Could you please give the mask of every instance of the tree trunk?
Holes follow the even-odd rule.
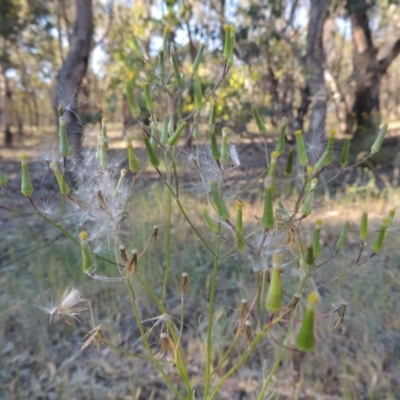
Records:
[[[302,95],[302,103],[298,110],[298,116],[297,118],[300,129],[304,129],[304,119],[310,107],[311,109],[309,131],[313,134],[323,135],[325,130],[325,123],[327,107],[327,93],[325,85],[324,74],[325,56],[323,46],[323,27],[328,13],[328,9],[330,1],[311,0],[310,15],[307,37],[307,52],[303,60],[305,72],[306,80]]]
[[[60,105],[63,107],[67,130],[72,147],[76,149],[80,149],[83,132],[83,126],[77,114],[77,110],[78,89],[86,73],[92,44],[93,23],[92,0],[75,0],[75,21],[68,54],[57,77],[57,94],[59,97],[59,102],[56,107]]]
[[[11,128],[12,116],[12,92],[7,79],[6,72],[4,68],[0,68],[0,97],[1,125],[3,126],[4,134],[4,144],[7,146],[11,146],[13,141],[13,136]]]
[[[351,2],[349,2],[348,7],[350,14],[354,47],[353,52],[353,73],[352,80],[355,86],[355,90],[354,97],[346,129],[347,133],[353,132],[355,123],[355,131],[353,141],[354,148],[359,152],[365,151],[369,150],[375,139],[380,122],[380,92],[381,78],[386,72],[390,64],[400,52],[400,34],[395,37],[390,37],[381,48],[377,49],[373,44],[367,13],[369,6],[365,1],[359,1],[351,8]]]

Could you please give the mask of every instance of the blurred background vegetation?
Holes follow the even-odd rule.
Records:
[[[372,233],[378,229],[380,216],[399,204],[398,132],[400,119],[400,2],[387,0],[211,0],[202,1],[88,0],[0,0],[0,167],[10,177],[9,191],[19,192],[19,166],[15,154],[57,136],[56,108],[60,104],[65,108],[69,134],[74,144],[80,144],[85,134],[98,127],[102,116],[110,122],[110,146],[117,147],[126,131],[139,132],[130,114],[123,88],[126,78],[133,81],[137,98],[142,96],[142,83],[150,79],[151,68],[140,53],[135,42],[139,40],[150,60],[154,60],[161,48],[165,28],[169,28],[169,41],[174,43],[184,76],[190,77],[190,67],[202,43],[206,46],[199,73],[204,89],[211,88],[221,73],[224,23],[236,23],[235,60],[228,79],[218,90],[218,123],[238,134],[233,140],[243,152],[243,166],[262,170],[265,156],[248,145],[257,129],[252,121],[251,106],[259,108],[273,138],[283,116],[289,117],[288,140],[295,129],[303,129],[309,137],[322,137],[328,129],[336,128],[340,137],[352,137],[353,151],[362,152],[370,147],[380,122],[389,122],[389,137],[378,162],[386,167],[366,172],[360,168],[342,181],[340,194],[327,190],[319,196],[315,216],[324,220],[322,239],[324,256],[331,256],[344,219],[352,221],[347,246],[327,269],[321,272],[321,283],[347,269],[359,249],[357,225],[362,211],[369,211]],[[148,363],[125,359],[107,349],[79,351],[83,337],[59,324],[47,325],[46,317],[34,305],[72,285],[83,285],[85,295],[91,299],[95,318],[103,324],[104,334],[123,348],[139,350],[137,328],[131,315],[129,300],[119,285],[87,280],[80,270],[79,248],[75,248],[43,221],[10,216],[1,210],[0,275],[0,359],[0,399],[171,399]],[[318,324],[318,349],[309,355],[288,352],[273,383],[277,399],[400,399],[400,323],[398,222],[394,225],[382,253],[354,274],[321,291],[323,313],[342,298],[349,301],[346,333],[329,333],[323,322]],[[175,209],[174,271],[172,281],[178,284],[181,272],[190,271],[192,280],[187,316],[186,346],[193,376],[203,367],[198,355],[205,353],[203,337],[198,332],[203,329],[209,289],[211,260],[201,249]],[[215,343],[220,344],[214,359],[216,363],[235,333],[237,316],[235,309],[243,297],[251,298],[254,286],[251,268],[236,257],[221,268],[216,311]],[[154,176],[146,176],[138,186],[134,206],[139,212],[130,228],[136,242],[144,244],[153,225],[164,219],[162,192],[154,188]],[[256,399],[262,380],[262,371],[281,349],[268,341],[238,376],[227,382],[220,399]],[[146,262],[153,267],[142,272],[155,286],[162,285],[163,244],[159,244]],[[32,167],[34,186],[43,188],[40,199],[50,207],[57,183],[46,183]],[[193,220],[202,228],[201,212],[204,205],[188,191],[186,200]],[[246,213],[249,220],[261,214],[262,198],[253,197]],[[141,292],[140,309],[144,316],[156,314]],[[292,180],[284,180],[282,196],[291,196]],[[187,113],[193,109],[193,90],[187,88]],[[168,309],[178,306],[172,290],[167,299]],[[183,179],[190,187],[190,176]],[[146,159],[139,148],[139,158]]]
[[[292,128],[324,132],[326,117],[341,133],[354,136],[353,144],[361,151],[369,146],[380,120],[398,122],[400,103],[400,57],[400,6],[398,1],[384,0],[248,0],[168,1],[120,0],[58,0],[44,2],[37,0],[0,0],[0,112],[4,144],[16,144],[36,130],[55,125],[57,113],[49,111],[60,103],[73,112],[68,119],[70,135],[81,135],[83,128],[73,113],[77,113],[84,124],[99,122],[102,115],[123,125],[121,131],[130,124],[131,119],[122,87],[123,80],[130,79],[137,85],[148,79],[146,64],[136,48],[134,38],[142,43],[147,54],[154,57],[159,52],[165,27],[169,30],[169,41],[174,43],[183,72],[189,69],[201,44],[205,45],[205,62],[202,66],[205,86],[216,80],[220,70],[224,24],[234,22],[236,26],[235,60],[228,83],[219,93],[220,113],[239,135],[245,135],[252,105],[257,106],[272,127],[278,126],[283,115],[288,117]],[[187,90],[189,100],[192,92]]]

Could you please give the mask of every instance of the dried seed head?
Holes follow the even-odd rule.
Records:
[[[181,280],[178,292],[178,294],[183,296],[187,291],[188,289],[188,273],[184,272],[181,276]]]
[[[101,344],[106,344],[106,341],[102,333],[102,327],[103,326],[99,325],[96,327],[86,335],[87,339],[86,340],[83,344],[80,350],[81,351],[82,351],[88,347],[94,342],[96,345],[97,352],[98,350],[99,352]]]
[[[250,319],[246,320],[244,324],[245,326],[245,333],[247,340],[249,343],[251,342],[252,332],[253,323]]]
[[[129,262],[126,254],[126,250],[124,245],[121,245],[119,246],[120,256],[122,260],[125,264],[129,264],[127,263]]]
[[[329,328],[331,331],[335,331],[340,330],[341,333],[344,334],[346,330],[345,320],[344,320],[346,308],[347,308],[348,304],[348,303],[344,300],[340,302],[339,306],[334,308],[329,317]]]

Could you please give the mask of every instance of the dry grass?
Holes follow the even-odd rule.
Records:
[[[82,287],[85,297],[91,300],[95,321],[102,324],[104,336],[114,344],[138,354],[145,354],[131,310],[129,297],[123,284],[99,282],[87,279],[81,272],[79,251],[53,229],[39,221],[31,222],[19,216],[2,221],[8,230],[0,246],[0,297],[2,306],[0,312],[0,351],[2,362],[0,373],[0,398],[15,399],[33,398],[42,399],[92,398],[111,399],[173,399],[150,363],[121,355],[104,346],[97,352],[94,346],[79,352],[85,335],[75,331],[59,321],[48,325],[48,318],[35,306],[53,293],[58,294],[71,284]],[[322,302],[319,313],[329,312],[332,304],[344,299],[349,301],[346,334],[331,333],[323,320],[318,323],[318,347],[308,355],[288,351],[271,386],[276,390],[275,399],[395,399],[400,390],[400,323],[399,270],[400,250],[397,239],[399,226],[395,224],[393,232],[387,238],[384,251],[349,276],[321,290]],[[176,210],[173,221],[174,248],[172,252],[173,271],[170,290],[167,297],[167,307],[172,313],[180,304],[176,293],[181,273],[185,271],[190,274],[190,287],[185,306],[185,325],[183,343],[190,375],[201,391],[202,383],[199,379],[204,367],[207,302],[212,261]],[[321,259],[329,257],[333,250],[344,220],[351,220],[351,226],[347,245],[332,262],[323,267],[317,276],[319,284],[348,269],[358,254],[358,224],[362,211],[368,211],[371,219],[370,236],[372,241],[382,215],[400,203],[399,191],[390,187],[379,191],[372,187],[362,191],[358,183],[347,186],[344,194],[337,194],[335,201],[318,197],[318,207],[309,223],[309,236],[315,217],[324,220],[322,233],[323,253]],[[221,264],[214,321],[214,366],[218,363],[235,333],[239,305],[242,298],[252,299],[256,291],[252,269],[240,257],[232,257]],[[143,185],[134,201],[132,213],[135,217],[127,235],[132,236],[132,245],[139,247],[147,240],[154,224],[161,224],[159,240],[139,266],[139,273],[150,283],[161,290],[164,252],[162,193],[157,191],[151,196]],[[218,399],[256,399],[262,384],[263,369],[266,375],[280,347],[267,339],[236,376],[226,382]],[[138,304],[144,320],[160,314],[137,286]],[[203,204],[187,193],[185,202],[193,220],[205,230],[200,216]],[[243,207],[247,221],[256,223],[256,216],[261,215],[261,203],[256,201]],[[225,372],[246,349],[244,337],[237,345],[231,359],[225,363],[220,372]],[[80,317],[84,331],[91,330],[89,313]],[[180,380],[173,366],[167,364],[166,369],[172,380]],[[289,271],[282,284],[289,290],[292,284]],[[154,349],[159,345],[156,333],[150,340]],[[274,335],[279,339],[285,328],[283,324]],[[100,269],[112,273],[107,265],[99,265]],[[149,330],[153,323],[147,322],[145,326]]]

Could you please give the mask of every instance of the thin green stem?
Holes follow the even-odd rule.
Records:
[[[212,336],[213,316],[215,303],[215,299],[217,279],[217,275],[219,264],[219,256],[221,237],[220,238],[221,227],[221,223],[219,223],[218,228],[214,257],[213,271],[212,273],[210,295],[209,303],[208,324],[207,332],[206,355],[206,371],[205,373],[206,377],[205,382],[204,399],[208,399],[208,395],[210,386],[212,355]]]
[[[172,193],[168,189],[167,196],[167,206],[166,204],[167,212],[166,238],[165,265],[164,282],[161,297],[160,299],[163,304],[165,299],[168,281],[171,262],[171,230],[172,208]]]
[[[179,399],[185,400],[185,398],[176,388],[160,364],[158,360],[154,358],[154,354],[147,339],[140,317],[138,309],[136,303],[136,297],[132,286],[129,280],[126,280],[129,293],[131,298],[131,302],[134,315],[139,329],[143,343],[145,346],[151,358],[152,358],[157,369],[161,374],[163,378],[166,383],[174,392]]]

